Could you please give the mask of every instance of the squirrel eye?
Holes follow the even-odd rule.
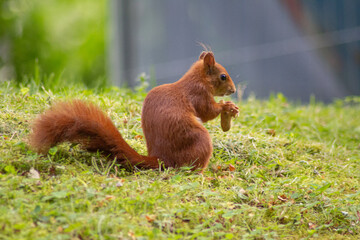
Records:
[[[225,74],[221,74],[220,77],[221,80],[224,81],[227,79],[227,78]]]

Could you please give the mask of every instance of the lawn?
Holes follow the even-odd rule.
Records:
[[[222,132],[219,118],[205,124],[213,138],[214,151],[208,169],[202,174],[183,169],[125,171],[111,159],[107,159],[101,155],[87,153],[78,146],[65,143],[51,149],[47,155],[39,155],[29,149],[27,140],[32,120],[55,101],[76,98],[84,99],[94,102],[107,112],[129,144],[142,154],[147,152],[140,124],[141,105],[146,93],[114,88],[97,90],[80,87],[70,87],[54,90],[42,88],[35,84],[17,86],[11,82],[2,82],[0,89],[0,239],[304,239],[308,238],[325,239],[358,239],[360,230],[360,97],[348,97],[326,105],[318,102],[312,98],[309,104],[291,103],[281,94],[273,95],[267,100],[259,100],[252,96],[238,103],[240,113],[229,132]]]

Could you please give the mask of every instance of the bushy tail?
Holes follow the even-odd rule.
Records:
[[[108,116],[107,116],[97,107],[90,103],[79,100],[74,100],[70,102],[61,102],[56,104],[51,108],[40,115],[34,121],[29,139],[30,146],[35,150],[43,153],[48,151],[50,147],[54,146],[59,143],[67,141],[69,142],[82,144],[88,151],[94,152],[99,151],[111,157],[116,157],[120,163],[128,163],[143,168],[159,168],[157,157],[149,157],[140,155],[126,143],[117,129]]]

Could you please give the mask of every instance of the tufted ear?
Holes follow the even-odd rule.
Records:
[[[211,72],[215,64],[215,60],[214,55],[212,52],[206,52],[204,55],[203,59],[204,61],[204,66],[208,73],[212,73]],[[202,55],[201,53],[200,57]]]
[[[206,54],[208,52],[204,51],[202,52],[201,53],[199,57],[199,60],[202,60]]]

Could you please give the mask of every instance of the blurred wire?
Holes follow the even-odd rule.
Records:
[[[221,59],[221,63],[228,66],[237,65],[267,59],[315,50],[327,47],[331,47],[352,42],[360,41],[360,27],[355,27],[342,30],[310,35],[287,39],[279,41],[256,45],[248,46],[221,52],[216,52],[216,58]],[[192,57],[190,58],[185,58],[164,63],[158,63],[152,66],[156,69],[160,69],[162,70],[157,72],[158,79],[175,77],[183,73],[182,69],[188,67],[189,62],[193,62],[196,57]],[[132,71],[139,73],[140,69],[133,69]]]

